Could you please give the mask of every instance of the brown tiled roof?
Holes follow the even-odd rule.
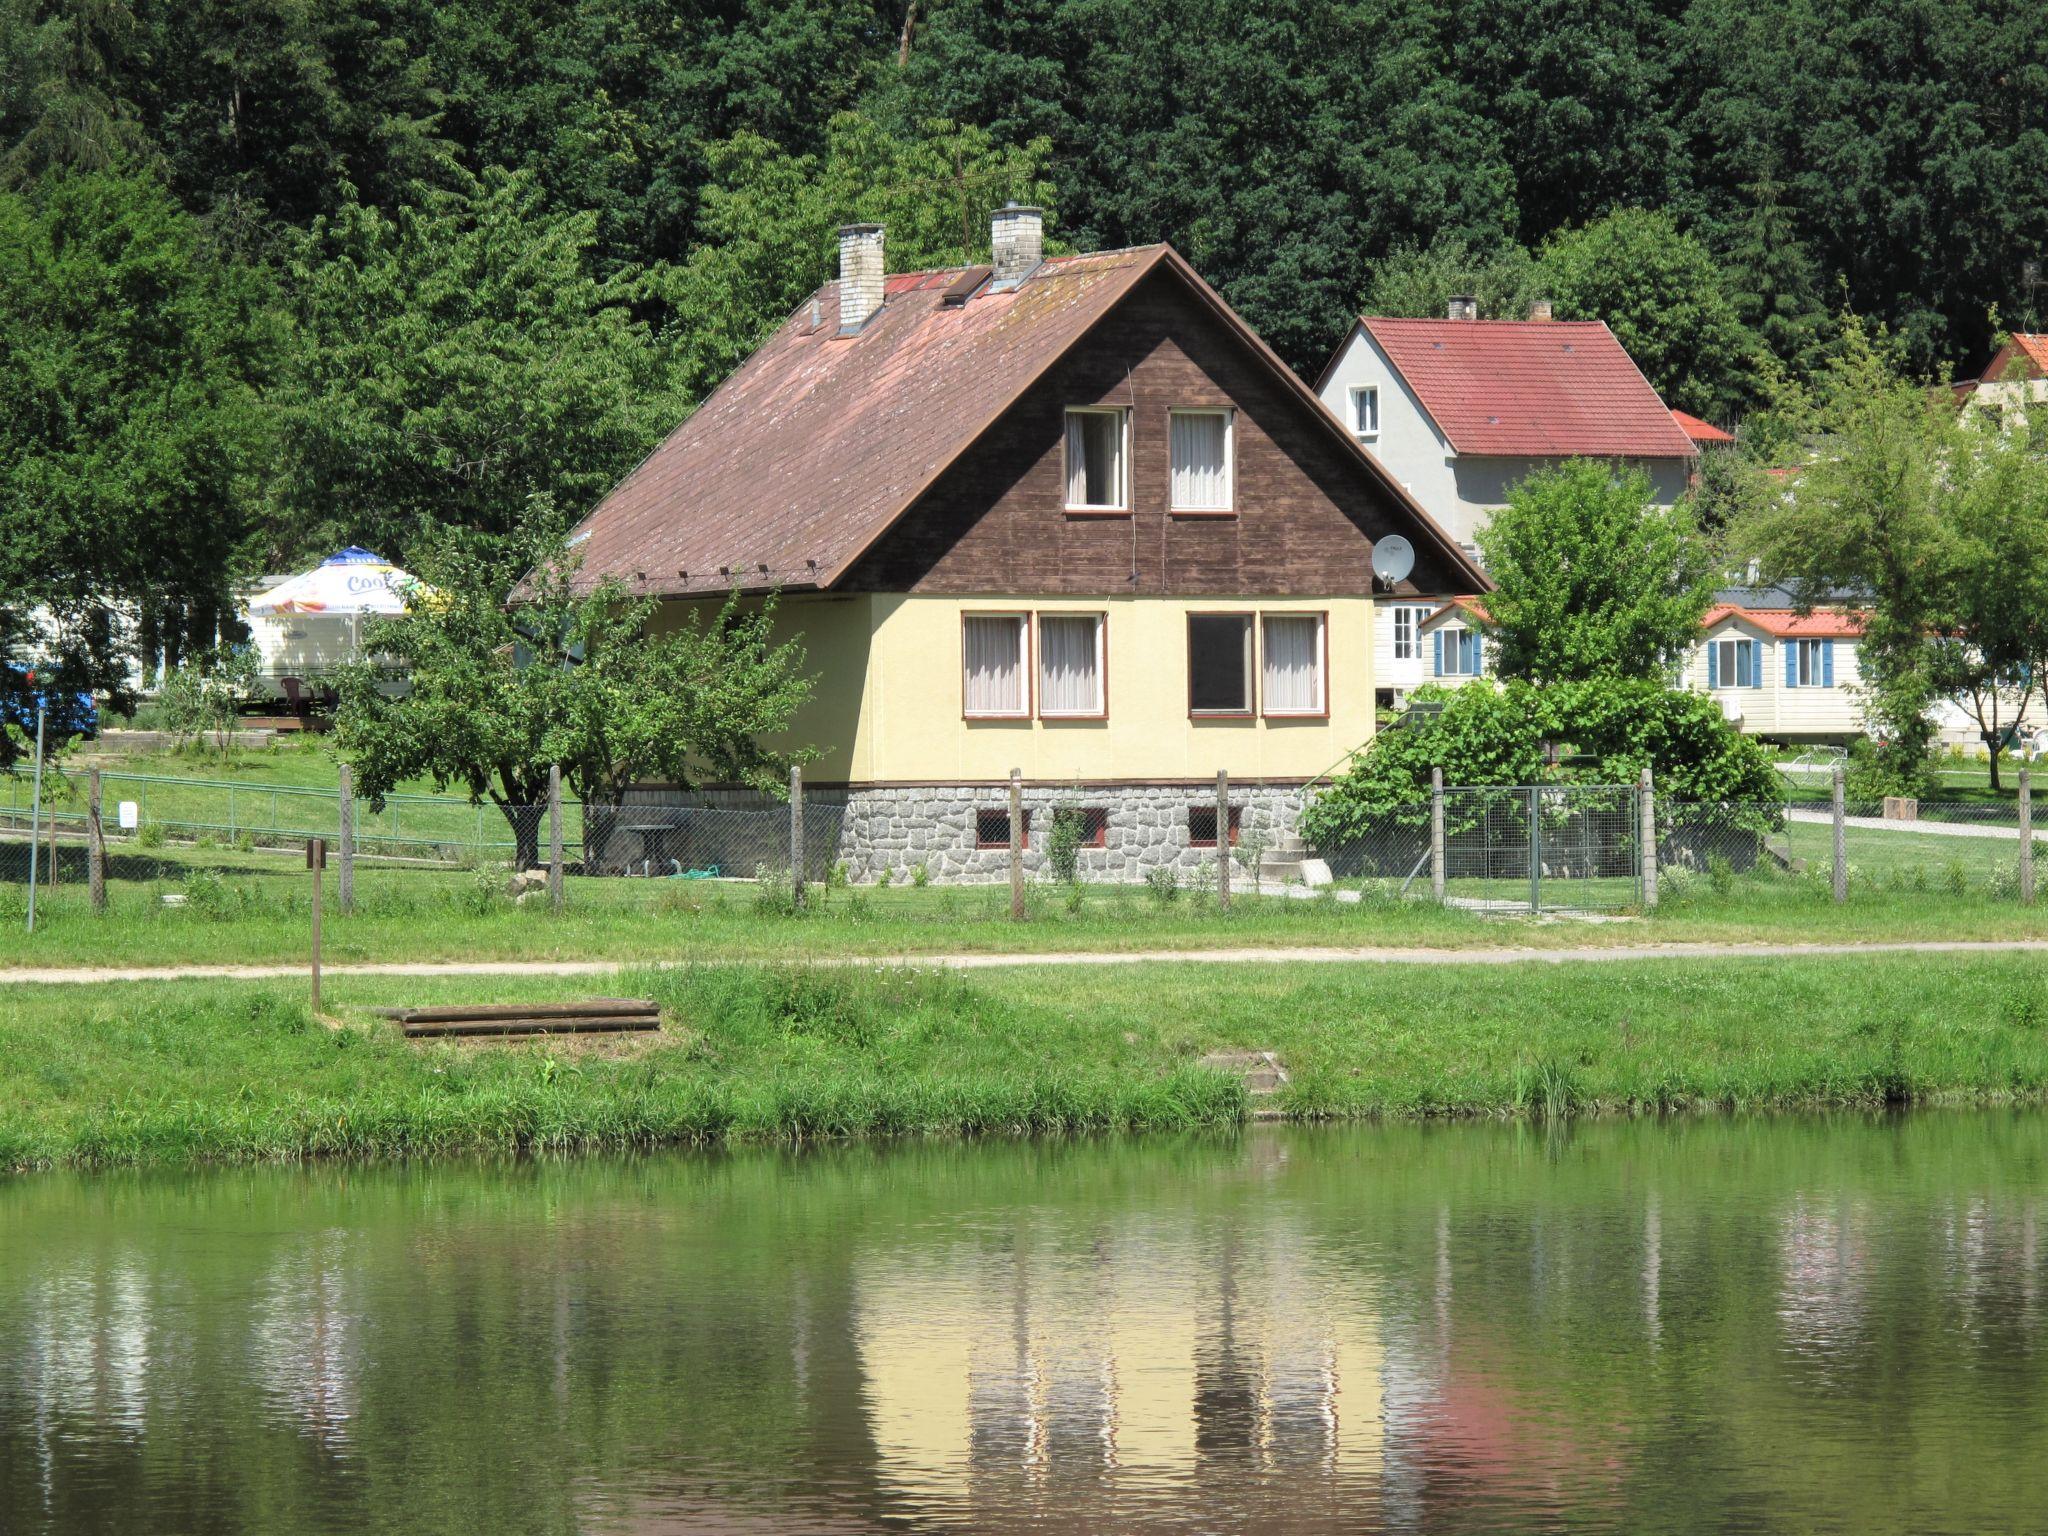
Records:
[[[944,470],[1153,270],[1179,274],[1285,380],[1392,500],[1415,518],[1418,533],[1478,585],[1485,578],[1383,469],[1322,408],[1312,393],[1169,247],[1157,246],[1050,259],[1012,292],[981,292],[964,304],[943,302],[962,268],[890,276],[883,309],[854,337],[838,336],[838,284],[828,282],[585,517],[572,535],[585,581],[616,577],[641,594],[674,595],[830,587]]]
[[[1459,454],[1542,457],[1692,458],[1697,449],[1604,322],[1482,321],[1365,317],[1360,322]]]

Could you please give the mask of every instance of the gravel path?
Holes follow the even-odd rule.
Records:
[[[815,957],[815,964],[926,967],[974,970],[1027,966],[1085,967],[1164,963],[1247,964],[1506,965],[1528,963],[1563,964],[1652,960],[1786,958],[1892,954],[2048,954],[2048,939],[2001,941],[1925,941],[1761,944],[1711,943],[1476,949],[1404,947],[1290,947],[1013,954],[843,955]],[[565,977],[615,974],[626,969],[680,965],[688,961],[479,961],[328,964],[322,977]],[[0,968],[0,984],[68,984],[205,979],[268,980],[304,977],[304,965]],[[773,963],[759,958],[741,963]]]
[[[1962,823],[1922,820],[1905,821],[1863,816],[1844,816],[1845,828],[1905,834],[1928,834],[1948,837],[2001,839],[2016,842],[2019,836],[2017,824],[2005,825],[1994,823]],[[1791,809],[1786,812],[1788,821],[1812,825],[1831,825],[1832,813],[1826,810]],[[2038,841],[2048,835],[2048,831],[2037,828],[2034,835]]]

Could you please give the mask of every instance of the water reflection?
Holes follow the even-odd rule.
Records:
[[[1594,1127],[1562,1138],[1489,1127],[1279,1133],[1200,1141],[911,1149],[466,1169],[239,1173],[187,1178],[25,1179],[0,1187],[0,1531],[408,1531],[1331,1530],[2020,1530],[2048,1525],[2042,1222],[2048,1211],[2048,1120],[2020,1114],[1868,1121]]]

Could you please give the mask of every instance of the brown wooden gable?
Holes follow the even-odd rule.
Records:
[[[836,585],[841,590],[966,594],[1294,596],[1371,594],[1372,543],[1390,533],[1404,534],[1416,548],[1416,567],[1403,592],[1443,594],[1472,590],[1471,576],[1440,550],[1439,542],[1332,430],[1319,405],[1275,376],[1271,365],[1171,270],[1150,274],[945,470]],[[1128,517],[1070,516],[1064,509],[1064,412],[1082,405],[1124,405],[1131,410],[1131,513]],[[1169,409],[1205,405],[1234,406],[1235,517],[1169,514]]]

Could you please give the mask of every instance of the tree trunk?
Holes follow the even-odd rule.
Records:
[[[2002,739],[1995,734],[1989,748],[1989,777],[1990,789],[1995,793],[2001,789],[2000,771],[1999,770],[2002,744]]]

